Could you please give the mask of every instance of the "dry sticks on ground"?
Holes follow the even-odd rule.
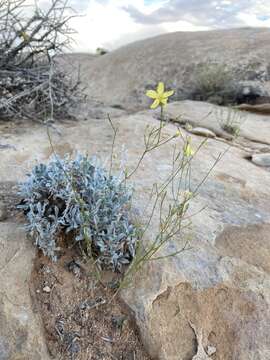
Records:
[[[0,118],[29,118],[39,120],[44,120],[49,116],[51,101],[53,101],[55,118],[65,117],[69,116],[69,109],[82,98],[79,88],[79,78],[74,81],[64,72],[60,68],[53,59],[69,45],[73,31],[68,24],[70,19],[74,16],[67,4],[67,0],[52,0],[49,7],[42,9],[37,5],[29,6],[27,0],[0,0]]]
[[[57,119],[71,116],[69,111],[79,100],[83,99],[79,86],[79,81],[74,82],[69,78],[65,72],[59,70],[55,64],[49,64],[32,68],[17,68],[13,70],[0,70],[0,118],[4,119],[17,118],[28,118],[36,120],[46,120],[50,115],[51,99],[54,107],[54,117]]]

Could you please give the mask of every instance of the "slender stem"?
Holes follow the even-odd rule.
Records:
[[[107,114],[107,117],[112,128],[113,132],[113,139],[111,147],[110,161],[109,176],[111,177],[112,170],[113,164],[114,149],[115,145],[116,138],[118,130],[119,129],[115,128],[109,114]]]

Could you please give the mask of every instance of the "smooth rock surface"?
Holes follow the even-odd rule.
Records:
[[[29,284],[32,267],[32,262],[35,255],[35,251],[30,242],[26,237],[25,232],[21,224],[10,222],[2,222],[0,225],[0,247],[1,251],[0,256],[0,360],[49,360],[42,331],[42,326],[38,314],[33,311],[32,303],[29,290]]]
[[[170,88],[175,90],[174,100],[180,100],[185,99],[197,67],[210,61],[228,65],[235,69],[241,79],[246,80],[260,86],[269,91],[269,72],[268,67],[270,51],[269,40],[269,32],[267,28],[249,28],[196,32],[176,32],[158,36],[124,46],[101,57],[94,58],[89,54],[89,60],[82,58],[81,65],[83,76],[82,80],[87,87],[87,93],[92,97],[109,105],[122,104],[126,109],[137,110],[139,105],[144,109],[151,101],[145,97],[145,89],[154,88],[158,81],[162,81]]]
[[[193,188],[200,183],[221,152],[224,155],[200,190],[200,195],[191,203],[190,214],[198,214],[192,217],[192,226],[160,252],[161,256],[180,249],[188,238],[193,248],[174,257],[147,263],[141,272],[137,273],[129,287],[121,292],[121,297],[133,312],[145,345],[152,356],[161,360],[189,360],[197,354],[198,337],[190,324],[194,325],[198,334],[202,334],[202,344],[205,350],[209,346],[217,349],[211,359],[224,360],[264,360],[270,358],[270,281],[269,268],[270,242],[269,234],[270,214],[269,188],[270,173],[245,159],[246,152],[215,139],[208,139],[206,144],[193,160],[191,184]],[[7,226],[5,241],[10,238],[14,241],[14,248],[9,246],[6,251],[12,251],[9,256],[0,254],[1,261],[6,264],[18,247],[18,242],[25,252],[15,257],[24,264],[24,272],[17,264],[15,269],[11,259],[2,271],[4,295],[16,299],[17,307],[8,313],[8,317],[24,305],[30,319],[34,321],[36,331],[31,332],[40,343],[33,347],[33,339],[23,327],[28,336],[22,344],[41,354],[42,336],[34,315],[30,310],[27,277],[30,271],[33,249],[15,224]],[[108,161],[113,135],[109,121],[102,119],[93,119],[88,121],[57,125],[58,133],[52,130],[52,138],[56,152],[62,155],[79,151],[98,156]],[[24,177],[27,171],[38,161],[46,161],[52,154],[45,128],[34,126],[26,131],[8,135],[10,142],[15,143],[17,151],[3,150],[0,165],[0,181],[15,181]],[[163,181],[171,172],[171,162],[174,146],[182,147],[181,137],[155,151],[145,158],[133,180],[136,189],[134,203],[139,215],[146,211],[139,221],[146,222],[149,215],[149,200],[153,183]],[[147,126],[159,126],[151,111],[140,113],[113,120],[118,129],[115,150],[119,162],[124,156],[128,168],[133,169],[143,150],[143,136]],[[11,321],[8,329],[1,327],[2,349],[7,342],[13,350],[12,334],[16,333],[17,324]],[[156,237],[160,217],[156,213],[144,238],[146,245]],[[163,136],[173,136],[178,128],[172,124],[167,124]],[[203,139],[191,134],[191,145],[195,150]],[[198,104],[197,114],[201,113],[202,107]],[[177,113],[179,104],[172,104]],[[27,359],[40,359],[31,355]],[[172,110],[168,105],[168,113]]]
[[[247,113],[237,110],[232,110],[228,108],[214,105],[209,103],[185,100],[187,101],[176,102],[169,104],[166,110],[167,117],[173,121],[181,123],[188,123],[195,127],[203,127],[212,131],[217,135],[226,139],[231,139],[234,137],[222,129],[222,125],[226,123],[227,119],[234,119],[233,123],[240,127],[239,136],[255,142],[270,145],[270,117],[251,113]]]

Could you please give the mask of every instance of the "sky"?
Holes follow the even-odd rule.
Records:
[[[93,52],[99,47],[105,48],[111,50],[131,42],[164,33],[178,31],[198,31],[214,29],[251,26],[258,27],[270,27],[270,0],[68,0],[71,7],[81,16],[72,20],[72,25],[77,32],[75,36],[76,43],[73,46],[74,51]]]

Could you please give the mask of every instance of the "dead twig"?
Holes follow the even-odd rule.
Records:
[[[61,68],[57,63],[56,56],[63,53],[64,49],[70,46],[71,36],[74,32],[69,26],[70,19],[75,16],[71,9],[67,5],[67,0],[52,0],[47,8],[36,6],[28,6],[27,0],[0,0],[0,115],[1,119],[20,118],[28,118],[34,120],[44,121],[50,115],[52,102],[55,119],[71,117],[70,109],[84,99],[80,86],[80,79],[71,79]]]

